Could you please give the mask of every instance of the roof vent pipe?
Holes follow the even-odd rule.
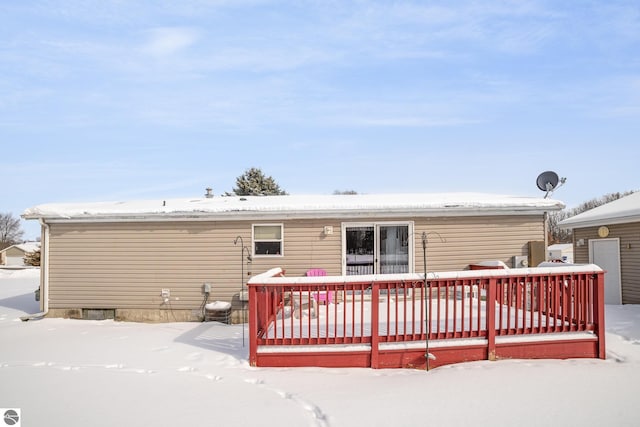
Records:
[[[211,187],[207,187],[206,189],[205,198],[213,198],[214,196],[212,191],[213,191]]]

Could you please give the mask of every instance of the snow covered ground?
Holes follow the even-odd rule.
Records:
[[[486,361],[446,366],[431,371],[305,368],[252,368],[247,364],[248,340],[243,347],[242,326],[213,323],[148,324],[50,319],[21,322],[19,316],[39,311],[33,293],[38,283],[38,270],[0,271],[0,408],[21,408],[22,426],[244,426],[470,426],[634,426],[640,424],[640,415],[633,410],[640,394],[640,306],[606,306],[608,360],[513,360],[493,362]]]

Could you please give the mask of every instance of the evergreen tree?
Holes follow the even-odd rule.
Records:
[[[41,256],[41,249],[34,250],[36,251],[26,253],[23,259],[24,259],[24,264],[27,265],[38,267],[40,266]]]
[[[287,193],[279,187],[279,186],[271,176],[265,176],[261,169],[252,167],[236,179],[236,187],[233,189],[231,194],[227,193],[228,195],[247,196],[276,195],[286,195]]]

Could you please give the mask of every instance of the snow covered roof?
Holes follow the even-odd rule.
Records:
[[[564,250],[573,249],[573,244],[569,243],[557,243],[559,244],[554,244],[547,247],[549,248],[547,248],[549,251],[554,250]]]
[[[25,253],[28,253],[33,252],[39,249],[40,247],[40,242],[23,242],[25,243],[17,244],[13,245],[4,249],[0,252],[7,251],[7,250],[12,248],[16,248],[20,250]]]
[[[281,219],[377,216],[393,217],[406,216],[437,216],[504,215],[540,213],[565,208],[561,201],[540,198],[476,193],[432,193],[427,194],[345,195],[305,195],[226,197],[85,203],[44,204],[27,209],[22,216],[26,219],[43,219],[53,221],[165,220],[190,219],[225,220],[259,218],[277,218]]]
[[[640,222],[640,191],[600,206],[559,222],[559,227],[568,229],[615,224],[620,224],[632,222]]]

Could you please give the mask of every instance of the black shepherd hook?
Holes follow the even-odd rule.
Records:
[[[236,245],[239,241],[241,245],[241,275],[239,299],[240,302],[244,291],[244,281],[245,279],[244,274],[245,252],[247,265],[252,262],[252,257],[249,248],[245,246],[242,236],[237,236],[234,240],[234,245]],[[242,328],[242,342],[243,348],[245,345],[245,336],[244,332],[246,320],[246,315],[243,302],[241,302],[242,306],[242,319],[243,323]]]
[[[439,233],[434,231],[428,232],[424,231],[422,234],[423,262],[424,268],[424,286],[425,298],[426,300],[427,284],[427,247],[428,239],[429,235],[437,235],[442,243],[445,243],[446,241]],[[429,297],[429,300],[425,306],[426,308],[426,322],[427,326],[426,341],[426,352],[425,356],[426,360],[426,370],[428,371],[430,367],[430,360],[435,360],[435,356],[429,352],[429,340],[431,325],[429,318],[429,307],[431,304],[431,300]]]

